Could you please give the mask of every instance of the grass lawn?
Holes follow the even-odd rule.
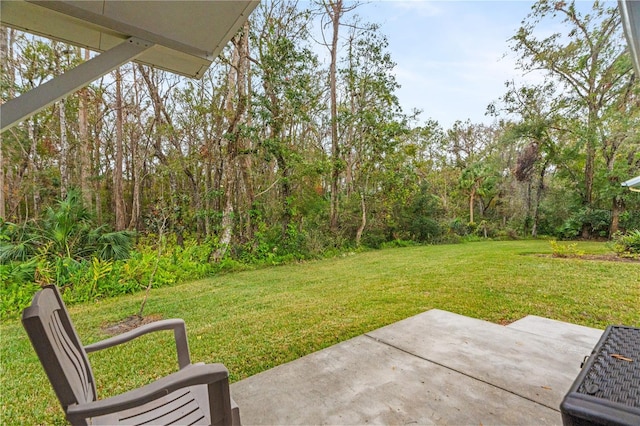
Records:
[[[193,362],[222,362],[229,368],[233,382],[344,340],[432,308],[436,308],[499,323],[507,323],[532,314],[599,328],[613,323],[640,326],[640,264],[592,260],[552,258],[550,244],[545,241],[517,241],[513,242],[486,242],[380,250],[311,262],[229,274],[172,287],[153,290],[144,314],[167,318],[181,317],[186,321]],[[65,423],[62,411],[18,319],[0,324],[1,351],[0,424],[38,424]],[[176,370],[177,364],[171,332],[163,332],[129,344],[90,355],[100,397],[105,397],[136,387]],[[120,320],[137,312],[143,294],[139,294],[71,307],[70,312],[83,343],[89,344],[107,337],[100,327]],[[608,251],[602,243],[578,243],[578,249],[595,254]]]

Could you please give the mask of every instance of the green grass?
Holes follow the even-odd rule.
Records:
[[[233,382],[371,330],[430,309],[436,308],[499,323],[511,322],[530,314],[601,328],[613,323],[640,326],[640,264],[557,258],[537,255],[552,253],[547,241],[518,241],[514,242],[489,242],[391,249],[348,255],[337,258],[230,274],[177,286],[153,290],[144,313],[165,318],[179,317],[186,320],[193,362],[222,362],[229,368]],[[35,424],[64,423],[63,415],[54,394],[18,320],[0,325],[1,351],[0,407],[2,424]],[[127,345],[90,355],[100,397],[112,395],[141,385],[175,370],[177,363],[171,333],[166,331]],[[136,313],[142,298],[141,294],[75,306],[69,309],[85,345],[106,338],[100,327]],[[579,243],[578,248],[588,254],[606,252],[604,245],[597,243]]]

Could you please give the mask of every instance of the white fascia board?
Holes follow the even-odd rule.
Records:
[[[627,40],[632,60],[634,64],[637,75],[640,75],[640,1],[636,0],[619,0],[618,3],[621,16],[622,24]]]
[[[637,176],[637,177],[630,179],[622,183],[621,185],[626,187],[633,188],[640,188],[640,176]]]

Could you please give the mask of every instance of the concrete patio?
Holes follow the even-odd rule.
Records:
[[[231,388],[232,395],[240,407],[242,420],[245,425],[374,424],[533,425],[561,424],[559,405],[578,373],[582,359],[590,353],[603,331],[530,315],[507,326],[503,326],[438,310],[431,310],[370,332],[233,384]]]

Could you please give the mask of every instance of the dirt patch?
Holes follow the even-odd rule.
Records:
[[[620,257],[614,254],[608,255],[584,255],[580,257],[582,258],[592,260],[610,261],[615,262],[636,263],[640,263],[640,258],[632,258]]]
[[[150,323],[162,319],[161,315],[151,315],[143,317],[137,315],[133,315],[115,323],[105,324],[101,328],[104,332],[110,335],[117,335],[129,331],[138,327],[142,325]]]
[[[594,255],[592,254],[578,255],[556,256],[552,254],[537,254],[537,256],[542,257],[566,258],[587,260],[600,261],[620,262],[625,263],[640,263],[640,258],[632,258],[620,257],[615,254],[604,254]]]

